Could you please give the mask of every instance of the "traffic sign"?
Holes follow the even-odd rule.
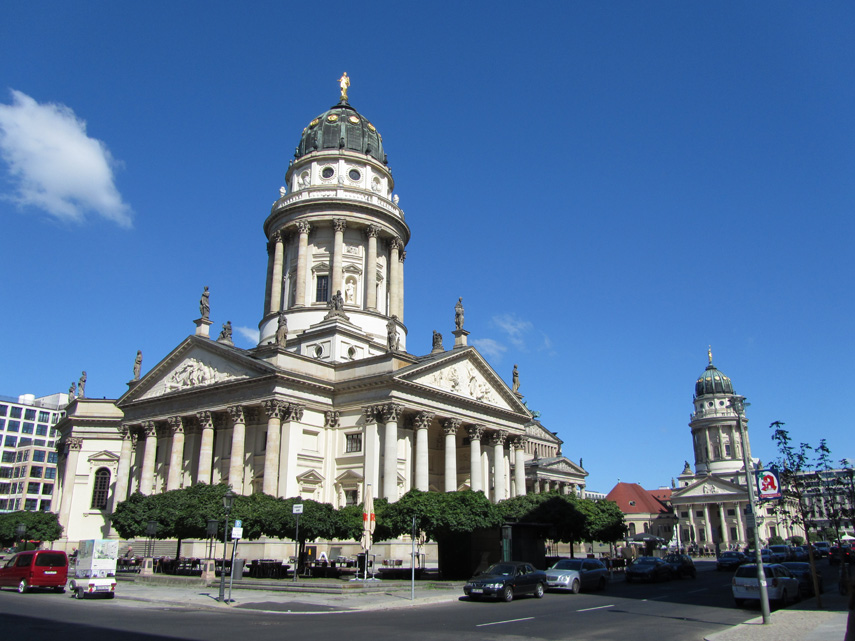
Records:
[[[303,512],[303,504],[293,504],[292,509],[292,513],[296,515],[297,514],[302,514]]]
[[[243,527],[233,527],[231,537],[233,540],[242,538],[243,531]]]

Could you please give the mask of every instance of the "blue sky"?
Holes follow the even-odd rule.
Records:
[[[853,216],[855,142],[852,3],[532,2],[500,9],[498,3],[290,3],[150,2],[10,2],[0,7],[0,213],[3,231],[0,395],[64,391],[86,369],[88,396],[116,397],[126,389],[137,348],[144,352],[143,373],[193,331],[202,287],[211,286],[212,321],[254,330],[261,316],[267,257],[262,229],[304,125],[337,101],[339,75],[351,76],[350,103],[379,128],[413,237],[407,248],[405,317],[410,352],[429,353],[434,328],[450,338],[456,300],[463,296],[470,339],[507,381],[516,362],[527,402],[565,442],[564,453],[590,470],[589,488],[607,492],[620,478],[652,488],[669,483],[692,453],[688,424],[694,381],[706,365],[709,344],[716,364],[748,399],[752,453],[765,461],[775,456],[769,422],[783,420],[798,442],[827,438],[835,458],[853,457],[849,403],[853,355]],[[237,331],[239,346],[253,345]]]

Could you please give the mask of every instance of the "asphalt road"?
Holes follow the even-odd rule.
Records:
[[[510,603],[473,602],[463,597],[454,602],[407,609],[303,615],[297,614],[270,614],[251,610],[197,611],[181,607],[116,600],[74,600],[65,595],[42,593],[21,595],[9,590],[0,591],[0,613],[3,639],[46,641],[118,641],[158,641],[169,639],[212,641],[322,640],[341,637],[351,640],[431,639],[436,641],[479,639],[609,640],[630,638],[634,641],[694,641],[757,615],[756,611],[735,608],[731,597],[729,573],[718,573],[705,568],[696,578],[651,584],[613,582],[605,592],[574,594],[548,593],[542,600],[523,596]]]

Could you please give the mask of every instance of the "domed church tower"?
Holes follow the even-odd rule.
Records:
[[[729,405],[729,400],[734,394],[731,379],[713,366],[711,348],[708,352],[709,364],[695,383],[694,410],[689,424],[693,437],[696,475],[707,474],[726,475],[742,470],[742,445],[737,423],[736,413]],[[745,425],[747,430],[747,419],[743,419]]]
[[[269,255],[264,312],[260,325],[260,345],[277,344],[293,352],[328,362],[354,361],[394,349],[406,351],[406,329],[403,323],[404,301],[404,262],[410,230],[393,194],[394,182],[378,129],[348,103],[349,79],[345,73],[340,80],[341,101],[307,123],[286,174],[287,189],[283,187],[264,225]]]

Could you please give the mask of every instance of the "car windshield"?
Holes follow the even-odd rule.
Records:
[[[679,555],[674,554],[676,555],[669,555],[665,557],[665,560],[669,562],[670,563],[678,563],[682,561],[682,557]]]
[[[577,559],[564,559],[559,561],[552,566],[552,569],[561,570],[580,570],[582,566],[582,561]]]
[[[499,563],[500,564],[495,564],[486,570],[484,574],[495,575],[514,575],[515,571],[515,566],[509,564],[505,564]]]
[[[724,552],[721,554],[721,558],[738,558],[738,553],[736,552]]]
[[[659,560],[655,557],[639,557],[634,563],[634,565],[655,565]]]
[[[757,579],[757,565],[743,565],[738,568],[735,576],[742,578],[750,578]],[[764,573],[767,578],[773,578],[774,574],[771,567],[768,566],[764,566]]]
[[[785,567],[792,571],[801,572],[810,572],[810,564],[802,562],[787,562],[782,564]]]

